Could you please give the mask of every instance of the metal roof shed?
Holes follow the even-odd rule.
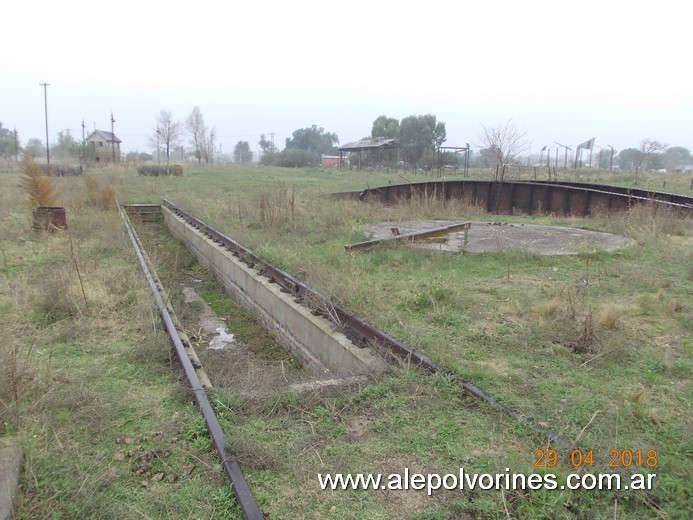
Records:
[[[399,145],[398,140],[393,138],[375,137],[377,138],[364,139],[346,144],[338,148],[339,154],[339,166],[341,170],[344,162],[344,152],[358,152],[359,156],[359,169],[361,169],[362,163],[362,155],[363,151],[379,151],[379,163],[381,159],[381,153],[383,150],[398,149]]]

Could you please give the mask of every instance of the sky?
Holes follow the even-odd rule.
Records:
[[[274,0],[167,2],[157,0],[104,2],[78,0],[25,2],[0,0],[0,33],[5,44],[0,66],[0,120],[6,128],[16,129],[22,143],[35,136],[45,142],[46,115],[43,83],[47,83],[49,141],[67,128],[80,140],[83,120],[87,134],[95,128],[110,131],[112,111],[122,151],[151,151],[157,113],[165,109],[182,122],[197,105],[209,127],[214,127],[222,152],[231,152],[238,141],[247,141],[257,153],[260,134],[271,135],[280,149],[295,130],[315,125],[338,135],[341,145],[370,135],[373,120],[382,115],[398,119],[431,113],[447,125],[447,146],[481,146],[481,126],[494,127],[510,121],[525,134],[531,152],[558,142],[572,146],[595,137],[597,147],[636,148],[645,137],[693,150],[693,5],[679,0],[642,1],[584,0],[578,2],[485,0],[481,2],[444,1],[434,2]]]

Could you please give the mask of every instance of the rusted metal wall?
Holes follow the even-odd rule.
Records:
[[[446,181],[393,185],[369,189],[359,193],[343,193],[334,195],[341,198],[354,196],[362,200],[379,202],[385,204],[395,204],[401,201],[417,200],[461,200],[468,204],[483,207],[491,213],[506,214],[547,214],[581,216],[625,210],[635,204],[646,202],[653,202],[662,206],[677,208],[687,212],[693,212],[693,197],[659,192],[651,192],[622,187],[563,182],[499,182],[470,180],[468,181]]]

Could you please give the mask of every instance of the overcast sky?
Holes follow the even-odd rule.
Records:
[[[256,152],[260,134],[275,133],[275,143],[281,148],[294,130],[315,124],[337,134],[342,144],[370,135],[372,123],[380,114],[395,118],[432,113],[447,124],[447,146],[478,145],[481,125],[494,126],[510,120],[527,135],[532,152],[557,141],[571,146],[596,136],[596,146],[637,147],[641,139],[650,138],[693,149],[693,5],[679,0],[640,1],[586,0],[575,2],[530,0],[522,1],[445,2],[269,0],[172,2],[120,0],[115,2],[35,0],[28,2],[6,0],[0,4],[3,50],[0,62],[0,120],[6,128],[16,128],[23,144],[33,136],[45,141],[44,90],[39,84],[47,81],[49,135],[52,143],[60,130],[69,129],[80,139],[83,119],[89,132],[95,128],[109,130],[111,110],[123,151],[151,151],[150,140],[158,112],[164,108],[183,121],[197,104],[210,127],[214,126],[224,152],[230,152],[239,140],[247,141]]]

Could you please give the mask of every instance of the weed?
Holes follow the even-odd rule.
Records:
[[[537,304],[531,309],[537,316],[544,318],[548,318],[556,316],[562,307],[562,301],[559,297],[555,297],[551,299]]]
[[[613,302],[607,302],[602,307],[598,316],[598,324],[602,329],[609,330],[617,329],[622,318],[626,311],[626,307],[621,304]]]
[[[101,186],[97,178],[93,174],[87,173],[83,175],[83,177],[85,194],[87,205],[98,208],[110,210],[115,209],[117,203],[116,196],[116,191],[110,183],[102,187]]]
[[[257,206],[259,211],[259,220],[266,226],[272,228],[283,227],[289,224],[292,228],[295,224],[296,210],[295,191],[284,186],[275,189],[265,188],[259,193]]]
[[[202,416],[195,416],[186,430],[181,435],[182,439],[189,442],[192,447],[200,451],[209,451],[212,447],[212,443],[208,433],[205,420]]]

